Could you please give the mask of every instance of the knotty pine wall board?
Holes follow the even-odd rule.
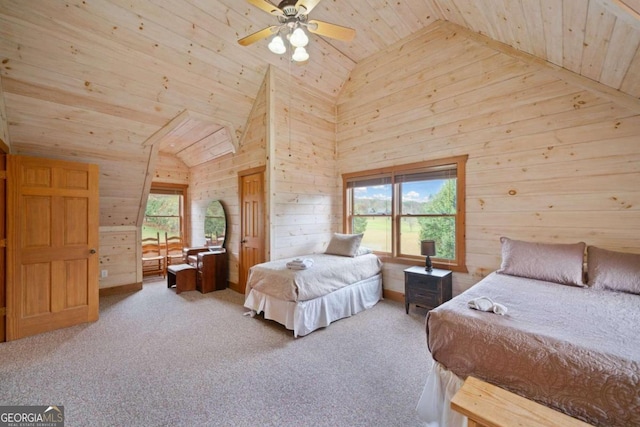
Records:
[[[480,59],[453,46],[457,63],[451,68],[446,61],[440,62],[447,72],[434,71],[427,52],[415,57],[410,47],[420,45],[414,40],[407,46],[402,45],[384,61],[400,64],[416,62],[429,72],[406,71],[402,68],[375,69],[376,79],[346,84],[337,106],[338,173],[344,173],[465,154],[470,155],[467,164],[466,236],[468,273],[454,273],[454,293],[459,293],[499,267],[501,258],[499,236],[544,242],[570,243],[580,241],[614,250],[640,252],[640,244],[633,238],[640,229],[640,146],[636,143],[640,130],[640,115],[626,95],[620,93],[620,103],[612,93],[572,78],[562,79],[563,73],[498,49]],[[386,262],[384,288],[403,292],[402,266]],[[482,38],[448,24],[455,37],[491,49],[495,44],[482,44]],[[417,94],[432,95],[422,103],[419,96],[403,96],[412,87]],[[374,69],[365,67],[357,70],[358,75],[367,76]],[[439,46],[439,55],[446,54],[450,46],[445,43]],[[375,57],[366,64],[376,64]]]

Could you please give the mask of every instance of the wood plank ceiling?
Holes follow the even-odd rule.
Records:
[[[356,39],[349,43],[313,36],[308,49],[312,59],[300,66],[267,51],[267,39],[245,48],[237,44],[237,39],[275,23],[275,18],[241,0],[0,0],[0,97],[4,98],[12,153],[70,159],[98,163],[101,169],[101,225],[136,225],[150,166],[151,147],[144,142],[184,111],[203,118],[204,132],[226,130],[230,141],[238,141],[268,66],[273,65],[310,84],[334,101],[357,63],[420,31],[437,20],[448,20],[630,95],[640,98],[640,26],[637,0],[555,0],[424,0],[388,1],[382,0],[322,1],[309,16],[356,29]],[[175,140],[162,146],[168,152],[179,145]],[[176,127],[171,137],[178,137],[185,128]],[[202,138],[220,143],[220,134],[215,138]]]

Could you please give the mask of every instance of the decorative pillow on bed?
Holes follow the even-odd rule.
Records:
[[[346,234],[334,233],[334,234],[325,252],[326,254],[330,254],[350,257],[354,257],[359,249],[363,234]]]
[[[640,254],[634,254],[611,251],[596,247],[591,246],[588,249],[588,275],[589,285],[594,288],[627,292],[636,294],[640,294]]]
[[[582,242],[572,244],[550,244],[520,241],[502,237],[502,263],[498,273],[552,282],[566,285],[585,286],[583,279],[583,262],[586,243]]]

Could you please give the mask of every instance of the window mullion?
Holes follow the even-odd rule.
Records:
[[[394,182],[392,186],[392,249],[393,247],[392,256],[397,257],[400,252],[400,231],[401,227],[400,218],[400,184]]]

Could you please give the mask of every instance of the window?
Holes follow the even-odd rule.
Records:
[[[185,188],[181,187],[157,187],[153,186],[148,197],[142,231],[142,239],[149,237],[155,237],[159,232],[160,241],[164,243],[165,231],[170,236],[180,236],[184,241],[183,230],[183,208]]]
[[[369,247],[381,256],[392,258],[399,262],[415,262],[424,260],[420,253],[420,241],[428,239],[436,241],[436,256],[431,258],[435,265],[458,271],[466,271],[464,237],[465,166],[467,155],[439,160],[343,175],[344,186],[345,228],[348,233],[364,233],[362,245]]]

